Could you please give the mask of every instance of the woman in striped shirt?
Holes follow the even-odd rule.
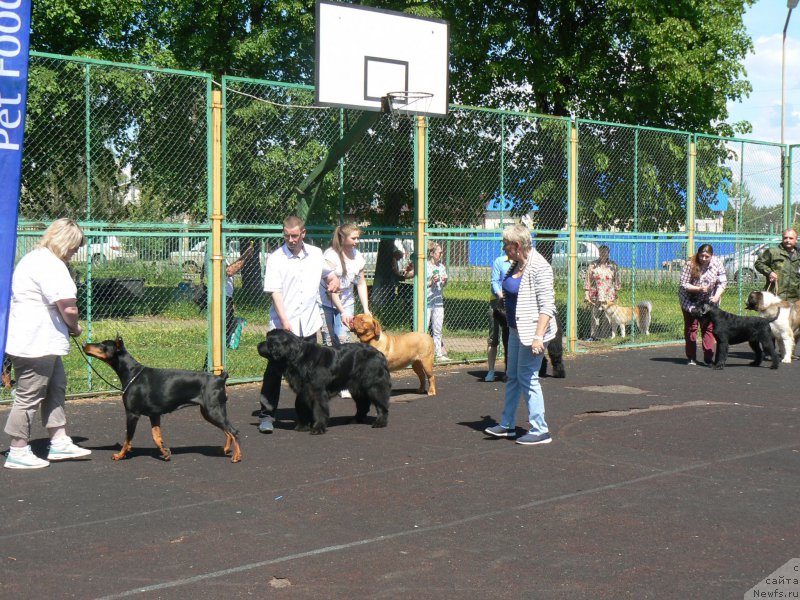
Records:
[[[516,411],[520,398],[524,397],[527,404],[530,424],[528,432],[516,440],[517,444],[531,445],[548,443],[552,441],[544,415],[544,401],[538,375],[547,343],[556,336],[557,329],[553,269],[543,256],[532,248],[531,233],[525,225],[517,224],[506,227],[503,233],[503,247],[512,264],[503,282],[503,289],[509,329],[507,368],[507,378],[504,407],[500,423],[485,430],[487,434],[497,437],[516,437]]]

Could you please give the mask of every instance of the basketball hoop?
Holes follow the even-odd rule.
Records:
[[[391,114],[408,114],[427,113],[434,94],[427,92],[398,91],[396,92],[388,92],[384,98],[385,102],[382,103],[382,110]]]
[[[429,108],[434,94],[429,92],[396,91],[398,92],[388,92],[382,99],[382,111],[389,114],[392,128],[397,129],[403,117],[410,117],[412,118],[418,114],[426,114]]]

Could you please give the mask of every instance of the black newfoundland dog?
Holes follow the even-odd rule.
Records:
[[[713,323],[713,334],[717,343],[717,347],[714,360],[713,369],[723,369],[727,359],[729,345],[748,342],[755,355],[755,359],[750,364],[754,366],[760,366],[764,355],[770,355],[772,360],[771,369],[778,369],[780,357],[775,349],[769,323],[777,319],[778,314],[770,320],[760,317],[748,317],[735,315],[724,311],[709,303],[705,303],[700,306],[691,308],[690,314],[696,318]]]
[[[392,384],[387,362],[383,354],[367,344],[359,343],[345,344],[337,348],[327,347],[307,342],[290,332],[276,328],[268,333],[265,341],[258,344],[258,354],[267,359],[283,363],[289,385],[296,394],[295,405],[298,431],[309,431],[313,434],[322,434],[326,432],[329,416],[329,401],[332,396],[345,389],[349,390],[356,405],[355,421],[363,424],[372,404],[378,413],[372,427],[386,427]]]
[[[566,373],[563,361],[563,329],[559,320],[556,318],[557,330],[556,337],[549,341],[546,349],[551,363],[553,372],[552,377],[557,378],[566,378]],[[490,302],[493,315],[496,321],[500,324],[502,331],[504,350],[507,353],[506,349],[508,337],[507,329],[508,329],[506,312],[503,299],[495,299]],[[538,374],[543,377],[547,375],[548,363],[547,357],[544,357]]]

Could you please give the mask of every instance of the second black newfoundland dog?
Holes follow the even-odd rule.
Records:
[[[359,343],[345,344],[337,348],[322,346],[307,342],[287,330],[275,329],[267,333],[266,341],[259,343],[257,352],[264,358],[284,363],[287,380],[296,395],[295,405],[298,431],[309,431],[313,434],[322,434],[326,432],[329,416],[329,401],[332,396],[345,389],[349,390],[356,405],[355,422],[364,423],[371,405],[375,407],[377,415],[372,427],[386,427],[392,384],[387,362],[383,354],[367,344]]]
[[[713,323],[713,335],[717,344],[713,369],[723,369],[727,359],[729,345],[747,342],[755,354],[755,358],[750,364],[754,366],[760,366],[764,355],[770,355],[772,363],[770,369],[778,369],[780,357],[775,349],[769,323],[777,319],[778,313],[771,320],[760,317],[739,316],[724,311],[712,304],[705,303],[691,309],[690,314],[699,320]]]

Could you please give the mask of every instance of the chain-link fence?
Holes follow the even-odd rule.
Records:
[[[254,349],[266,332],[270,299],[262,290],[267,256],[282,244],[282,219],[298,209],[307,213],[308,240],[325,249],[337,224],[353,220],[362,226],[360,249],[366,257],[371,309],[387,330],[397,332],[426,327],[416,321],[416,297],[424,298],[433,268],[418,269],[429,242],[441,245],[448,280],[444,290],[443,348],[452,360],[477,360],[486,357],[491,264],[502,253],[501,236],[505,225],[522,220],[531,226],[538,248],[554,265],[558,311],[573,350],[625,344],[670,343],[682,339],[683,323],[676,290],[685,259],[701,243],[711,243],[724,260],[730,283],[722,307],[740,313],[749,291],[764,285],[752,266],[763,245],[779,241],[781,228],[798,221],[798,148],[673,131],[467,107],[453,107],[447,117],[427,119],[422,131],[416,118],[377,116],[341,157],[330,153],[365,117],[360,111],[314,107],[312,87],[226,77],[222,82],[221,241],[225,263],[232,264],[250,245],[256,250],[241,269],[213,290],[209,273],[212,238],[212,80],[205,74],[153,69],[32,53],[18,239],[18,259],[35,244],[49,221],[66,215],[79,221],[90,240],[72,260],[85,332],[81,343],[122,335],[131,353],[145,365],[205,369],[212,346],[210,300],[220,298],[224,365],[232,381],[259,379],[265,365]],[[624,337],[601,317],[592,329],[593,309],[584,299],[588,268],[603,245],[619,268],[618,304],[630,309],[645,301],[653,308],[648,332],[627,323]],[[93,360],[103,382],[75,349],[66,360],[71,394],[110,390],[118,383],[107,367]],[[400,282],[392,266],[411,262],[416,269],[413,279]],[[311,182],[310,175],[327,163],[323,177]],[[423,182],[426,202],[416,201]],[[787,151],[788,179],[781,165]]]

